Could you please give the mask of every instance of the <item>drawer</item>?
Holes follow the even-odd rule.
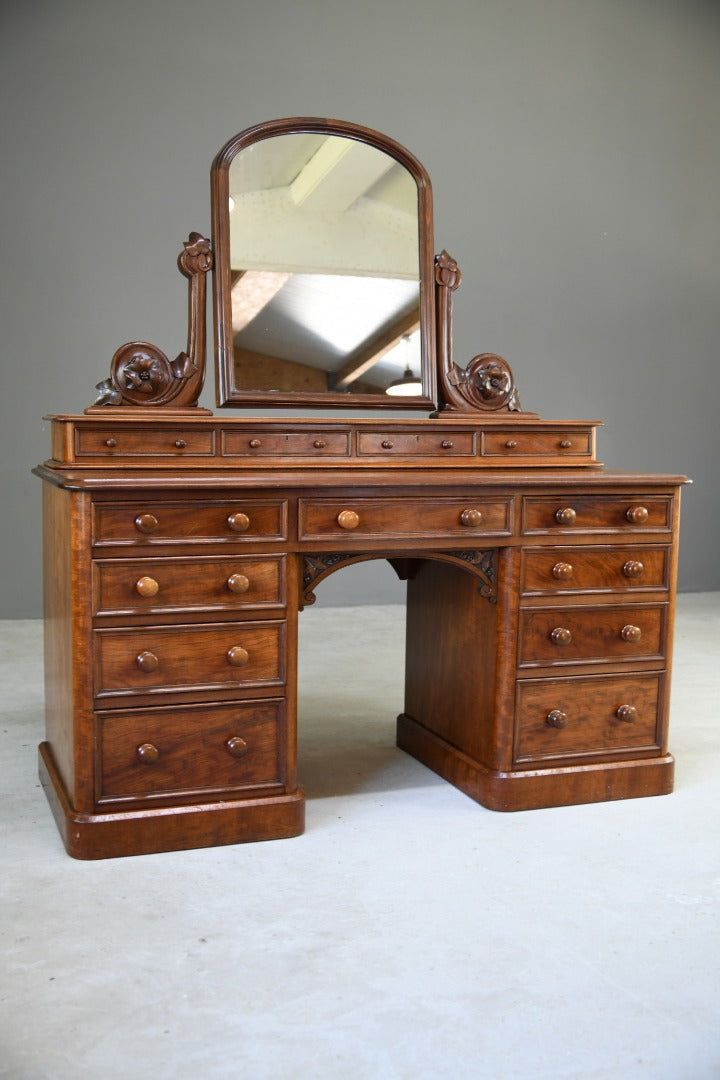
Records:
[[[187,792],[212,792],[281,783],[283,768],[284,723],[282,701],[265,700],[236,703],[227,706],[169,707],[98,713],[99,741],[100,801]]]
[[[180,689],[244,687],[280,684],[284,677],[284,623],[278,622],[246,623],[175,627],[149,627],[94,631],[97,644],[95,679],[97,696],[138,693],[161,693]]]
[[[439,497],[434,499],[420,498],[364,499],[350,496],[344,501],[333,499],[299,500],[299,532],[301,540],[325,538],[332,539],[345,538],[349,539],[421,537],[456,537],[462,539],[488,533],[507,534],[511,530],[510,500],[502,499],[492,500],[470,497],[464,499]]]
[[[218,557],[205,556],[193,559],[175,558],[98,560],[93,564],[94,580],[94,606],[96,614],[103,615],[211,609],[257,609],[279,607],[285,605],[285,556],[250,556]]]
[[[401,456],[418,457],[440,457],[473,456],[475,449],[475,436],[473,432],[440,431],[420,432],[390,431],[386,432],[360,432],[358,436],[358,456],[395,457]]]
[[[540,594],[567,594],[575,592],[607,592],[619,590],[668,589],[670,547],[607,546],[590,547],[525,549],[522,559],[522,590],[525,595]]]
[[[658,750],[658,711],[661,676],[656,673],[612,676],[591,676],[570,678],[520,681],[517,688],[515,757],[516,762],[543,760],[581,754],[620,754],[625,750],[636,752],[640,749]]]
[[[75,448],[77,457],[151,457],[164,456],[175,457],[198,456],[212,456],[214,452],[214,431],[210,429],[199,429],[183,426],[158,426],[151,424],[135,427],[124,424],[94,428],[78,427],[75,431]]]
[[[589,608],[574,607],[569,609],[537,609],[521,612],[519,666],[562,665],[583,662],[661,660],[664,654],[666,607],[661,605],[644,607],[637,606]]]
[[[592,432],[588,430],[574,430],[566,432],[559,429],[553,432],[524,431],[513,428],[487,430],[482,433],[482,456],[509,458],[519,457],[574,458],[591,458],[593,454],[593,445]]]
[[[524,497],[523,502],[523,533],[568,531],[619,530],[624,532],[670,530],[672,522],[672,496],[576,496],[569,494],[566,498],[561,495],[549,497]]]
[[[340,457],[348,457],[350,453],[350,432],[322,431],[294,432],[279,433],[260,430],[254,431],[223,431],[223,453],[227,456],[254,457],[279,456],[296,457],[300,456],[317,457],[335,456]]]
[[[96,503],[93,507],[93,535],[95,543],[130,544],[221,541],[235,543],[262,540],[279,540],[287,537],[287,503],[283,500],[236,500],[214,502],[168,502]]]

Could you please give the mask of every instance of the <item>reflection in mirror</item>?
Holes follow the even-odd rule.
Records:
[[[420,271],[417,180],[395,157],[365,142],[325,132],[296,132],[267,138],[244,147],[229,163],[229,222],[230,304],[235,389],[242,391],[298,391],[349,394],[421,394]]]

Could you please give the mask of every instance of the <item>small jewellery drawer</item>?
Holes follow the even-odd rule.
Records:
[[[523,532],[555,532],[561,530],[570,530],[578,532],[599,530],[644,531],[670,530],[672,521],[672,498],[668,496],[618,496],[614,495],[576,496],[570,494],[565,497],[560,495],[549,497],[524,497],[523,502]]]
[[[148,425],[141,427],[133,427],[126,425],[109,425],[99,428],[76,427],[75,433],[77,457],[154,457],[166,455],[174,457],[187,456],[212,456],[214,452],[214,431],[210,429],[197,429],[178,426],[162,426]]]
[[[227,456],[255,457],[276,456],[301,456],[318,457],[329,456],[348,457],[350,452],[350,432],[323,431],[293,432],[282,433],[262,431],[245,431],[224,431],[223,436],[223,454]]]
[[[126,559],[97,560],[94,564],[95,614],[102,615],[207,609],[258,609],[284,606],[285,600],[285,556],[247,556],[219,557],[205,556],[200,558]]]
[[[666,547],[607,546],[590,547],[526,549],[523,553],[522,566],[522,590],[524,594],[562,594],[576,592],[606,592],[620,590],[667,589],[670,549]]]
[[[334,499],[299,500],[299,539],[338,538],[434,537],[463,536],[489,533],[506,534],[510,532],[510,501],[504,499],[490,500],[475,497],[422,499],[414,498],[372,499],[354,498],[350,496],[344,501]]]
[[[282,702],[266,700],[221,705],[168,707],[98,713],[100,753],[100,801],[163,795],[172,792],[206,792],[281,783],[284,739]]]
[[[222,541],[235,543],[248,541],[285,539],[287,532],[287,503],[283,500],[237,500],[216,502],[155,503],[135,502],[122,504],[112,503],[94,503],[93,537],[96,544],[131,544]]]
[[[94,631],[97,644],[95,682],[97,696],[167,692],[179,689],[241,687],[280,684],[284,677],[284,644],[285,624],[280,622],[243,623],[109,630]]]
[[[664,652],[665,606],[638,607],[637,606],[525,610],[521,615],[519,666],[523,667],[591,662],[654,660],[661,660]]]
[[[661,676],[655,673],[615,676],[590,676],[565,679],[528,680],[518,682],[515,761],[534,761],[578,754],[604,755],[639,749],[658,750],[658,707]]]
[[[414,457],[440,457],[473,456],[475,447],[475,437],[473,432],[442,431],[420,432],[388,431],[390,432],[359,432],[358,437],[358,456],[395,457],[409,456]]]
[[[586,429],[567,432],[561,430],[537,432],[519,430],[510,428],[505,430],[487,430],[482,433],[482,456],[489,457],[513,458],[517,457],[572,458],[593,458],[593,443],[591,431]]]

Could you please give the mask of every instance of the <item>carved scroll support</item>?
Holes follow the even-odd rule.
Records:
[[[301,608],[316,602],[315,589],[320,582],[340,567],[373,559],[387,559],[394,567],[403,581],[412,576],[409,564],[414,560],[431,559],[450,563],[468,571],[480,579],[479,594],[491,603],[497,602],[496,550],[469,549],[465,550],[437,552],[424,551],[404,554],[400,560],[388,552],[354,553],[327,553],[307,554],[303,556],[301,594]]]
[[[461,284],[461,273],[456,261],[444,249],[435,259],[437,345],[440,406],[438,413],[474,417],[479,413],[522,412],[511,366],[501,357],[492,353],[483,353],[472,358],[464,370],[455,364],[452,357],[452,294]]]
[[[195,409],[203,385],[206,365],[206,275],[213,265],[212,243],[197,232],[192,232],[178,257],[178,269],[188,280],[188,332],[187,349],[171,361],[159,348],[146,342],[134,341],[120,347],[112,358],[109,378],[97,385],[98,395],[94,404],[85,412],[93,412],[108,406],[121,406],[135,408]]]

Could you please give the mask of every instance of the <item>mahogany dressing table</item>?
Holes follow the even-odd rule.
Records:
[[[667,737],[680,492],[685,477],[608,472],[596,461],[594,421],[546,421],[521,409],[511,368],[501,357],[482,353],[461,369],[451,356],[451,295],[461,275],[448,253],[433,257],[431,186],[425,170],[407,150],[378,132],[337,121],[297,117],[247,129],[228,143],[213,163],[213,239],[192,233],[178,261],[189,282],[189,346],[173,361],[146,342],[129,342],[116,353],[95,405],[76,416],[53,416],[51,459],[34,471],[44,480],[46,739],[40,746],[40,776],[68,852],[76,858],[100,858],[294,836],[304,829],[304,795],[296,783],[297,617],[327,575],[360,560],[388,559],[407,586],[405,707],[397,722],[397,744],[483,805],[496,810],[519,810],[669,793],[674,779]],[[293,406],[381,412],[372,419],[214,415],[197,405],[205,369],[205,281],[213,271],[218,405],[225,408]],[[382,417],[399,405],[433,414],[419,418]]]

